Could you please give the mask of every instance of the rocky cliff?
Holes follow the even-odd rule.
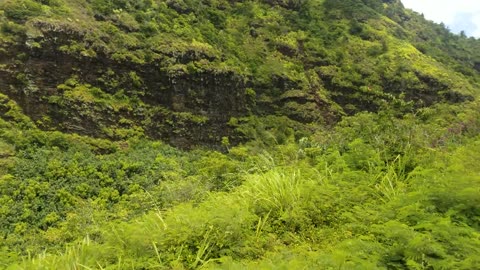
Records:
[[[410,11],[405,11],[399,1],[322,1],[252,2],[114,1],[106,4],[101,1],[45,1],[22,0],[2,2],[0,52],[0,90],[18,103],[26,114],[41,128],[119,139],[140,135],[163,139],[181,147],[196,145],[218,145],[224,136],[235,142],[249,138],[237,132],[231,120],[253,116],[284,115],[299,123],[333,124],[346,114],[390,108],[409,111],[440,102],[462,102],[474,99],[479,73],[474,67],[479,55],[474,53],[468,61],[463,55],[479,44],[473,40],[452,35],[445,28],[446,41],[464,46],[439,47],[434,44],[431,37],[425,35],[423,43],[418,42],[417,25],[429,23]],[[444,56],[447,48],[455,53]]]

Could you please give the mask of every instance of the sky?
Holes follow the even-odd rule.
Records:
[[[480,39],[480,0],[401,0],[405,7],[424,14],[425,18],[434,21],[438,23],[443,22],[452,32],[457,33],[463,30],[467,36],[473,36]]]

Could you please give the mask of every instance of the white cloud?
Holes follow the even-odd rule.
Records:
[[[405,7],[409,8],[424,14],[425,18],[439,23],[442,22],[455,32],[459,32],[464,29],[468,36],[469,35],[480,37],[480,1],[476,0],[454,0],[456,1],[448,0],[401,0]]]

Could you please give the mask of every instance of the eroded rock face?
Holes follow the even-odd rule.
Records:
[[[194,145],[218,145],[223,136],[228,136],[231,131],[226,124],[232,116],[238,117],[247,114],[247,102],[245,96],[245,79],[233,71],[201,70],[191,74],[181,70],[177,72],[166,71],[155,61],[140,64],[129,61],[118,61],[101,51],[95,51],[95,57],[69,53],[62,50],[62,46],[71,44],[72,40],[82,38],[83,34],[67,27],[53,27],[41,24],[38,28],[42,33],[33,38],[26,36],[15,46],[10,47],[0,53],[0,60],[3,65],[0,71],[0,85],[2,92],[6,93],[22,107],[25,113],[45,129],[54,129],[101,137],[120,138],[117,129],[138,129],[153,138],[160,138],[182,147],[188,147]],[[94,89],[93,93],[85,93],[85,98],[80,90],[73,96],[65,97],[68,91],[77,87],[84,87],[83,92],[88,92]],[[109,98],[123,100],[121,106],[115,107],[103,100]]]
[[[13,43],[0,43],[0,90],[18,103],[26,114],[42,128],[116,139],[121,139],[141,134],[187,148],[194,145],[219,146],[223,137],[229,137],[231,144],[242,140],[241,134],[235,135],[234,127],[228,125],[229,120],[253,114],[262,116],[275,115],[285,116],[300,123],[333,124],[346,114],[354,114],[361,111],[377,111],[396,102],[417,108],[440,102],[460,102],[471,100],[470,96],[455,92],[456,88],[435,76],[421,73],[410,74],[404,79],[400,70],[392,74],[384,73],[379,69],[363,73],[359,63],[355,69],[346,68],[341,62],[329,57],[325,50],[306,52],[302,41],[297,41],[298,46],[270,45],[278,54],[273,59],[284,59],[271,65],[295,64],[301,67],[290,74],[282,69],[260,73],[242,68],[235,69],[231,63],[236,63],[221,51],[206,43],[176,39],[175,42],[161,36],[154,43],[147,39],[140,42],[123,42],[123,38],[135,38],[134,34],[119,37],[109,32],[108,23],[102,24],[103,31],[90,31],[75,23],[33,19],[24,23],[25,28]],[[273,5],[298,3],[302,1],[265,1]],[[388,51],[380,43],[375,53],[382,54]],[[371,76],[374,83],[365,83]],[[406,71],[411,71],[410,66],[405,65]],[[351,70],[358,73],[351,76]],[[338,54],[339,59],[346,56]]]
[[[89,44],[88,33],[69,24],[53,25],[38,20],[30,23],[34,29],[33,34],[26,34],[12,46],[0,53],[0,59],[4,65],[0,70],[2,77],[1,90],[20,105],[26,114],[43,129],[77,133],[91,136],[121,139],[139,133],[155,139],[161,139],[180,147],[188,148],[195,145],[220,146],[223,137],[229,137],[231,144],[242,140],[241,134],[235,134],[234,128],[227,124],[232,117],[237,118],[251,114],[282,114],[300,122],[334,121],[339,117],[331,114],[329,104],[316,93],[316,89],[308,90],[305,95],[282,98],[282,94],[295,89],[300,89],[299,83],[283,77],[272,78],[272,85],[258,85],[250,78],[227,69],[218,69],[207,64],[220,61],[218,57],[199,51],[186,51],[176,55],[167,50],[166,55],[161,55],[148,61],[136,61],[126,58],[116,59],[114,53],[97,44]],[[256,101],[256,94],[251,87],[261,92],[272,100],[268,102]],[[206,63],[207,68],[199,68],[195,65],[200,62]],[[71,51],[81,42],[81,51]],[[167,65],[162,62],[166,58],[170,61]]]

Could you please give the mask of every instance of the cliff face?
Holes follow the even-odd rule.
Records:
[[[0,14],[2,29],[0,56],[0,90],[18,103],[26,114],[41,128],[118,139],[144,134],[153,138],[160,138],[182,147],[197,145],[218,145],[224,136],[235,142],[245,139],[228,124],[232,118],[244,118],[250,116],[283,115],[301,123],[332,124],[343,115],[364,111],[375,111],[391,107],[404,112],[441,102],[462,102],[473,99],[478,78],[475,66],[477,55],[467,62],[463,56],[476,43],[450,34],[450,42],[467,45],[444,58],[432,42],[422,50],[415,41],[416,33],[410,21],[414,19],[424,22],[405,10],[399,1],[319,1],[219,2],[193,3],[152,1],[131,2],[122,0],[104,7],[102,3],[55,1],[51,3],[22,0],[2,3],[4,12]],[[450,67],[462,64],[472,65],[455,70]]]
[[[121,134],[121,130],[132,129],[146,134],[154,138],[161,138],[183,147],[198,144],[214,145],[231,132],[226,125],[230,118],[245,115],[247,111],[246,87],[244,78],[232,71],[202,70],[192,75],[181,69],[171,72],[165,71],[154,61],[147,63],[136,63],[127,60],[123,61],[114,60],[101,52],[95,52],[95,57],[70,54],[60,49],[75,40],[82,40],[82,34],[73,30],[40,24],[38,36],[33,38],[22,36],[11,46],[6,47],[0,56],[2,64],[0,88],[20,105],[28,116],[44,129],[56,129],[67,132],[75,132],[95,136],[117,138],[126,137],[130,134]],[[183,59],[188,62],[192,59]]]

